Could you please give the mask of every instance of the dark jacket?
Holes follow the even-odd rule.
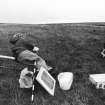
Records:
[[[12,39],[11,37],[10,42],[13,46],[11,49],[14,57],[17,59],[18,55],[23,51],[28,50],[32,51],[34,47],[35,46],[33,42],[29,40],[20,38],[20,39],[17,40],[13,38]]]

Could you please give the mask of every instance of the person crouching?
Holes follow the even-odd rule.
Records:
[[[37,51],[40,49],[34,45],[36,44],[31,41],[27,39],[26,40],[26,35],[20,33],[16,33],[18,34],[15,34],[11,37],[10,42],[13,46],[12,47],[11,49],[14,57],[15,57],[15,59],[17,62],[24,63],[28,62],[29,63],[31,62],[33,65],[34,67],[34,63],[38,71],[39,70],[41,69],[39,68],[43,66],[46,70],[50,70],[53,68],[49,66],[48,66],[45,61],[46,60],[42,59],[39,55],[38,57]],[[21,72],[19,80],[20,86],[20,88],[31,88],[32,86],[32,80],[33,72],[29,70],[29,68],[27,67],[25,68],[21,71]]]
[[[16,61],[23,63],[24,62],[28,62],[29,61],[30,62],[37,61],[37,65],[36,65],[38,69],[42,66],[47,70],[49,70],[53,68],[49,66],[48,66],[45,61],[45,60],[41,58],[41,57],[37,55],[38,54],[34,52],[36,52],[40,49],[39,48],[35,46],[35,44],[31,41],[27,39],[26,40],[26,35],[19,33],[15,34],[13,36],[10,40],[10,43],[14,46],[11,48],[14,58],[15,56]]]

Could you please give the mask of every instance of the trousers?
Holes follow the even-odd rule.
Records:
[[[18,57],[17,59],[19,62],[30,61],[35,61],[36,60],[37,61],[36,65],[38,69],[42,66],[46,69],[49,70],[49,66],[47,66],[47,65],[44,59],[43,59],[35,53],[32,52],[28,50],[24,50],[26,51],[21,52]]]

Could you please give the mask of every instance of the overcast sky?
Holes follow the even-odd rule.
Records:
[[[19,23],[32,24],[36,24],[53,23],[66,23],[83,22],[105,22],[105,0],[0,0],[0,23]]]

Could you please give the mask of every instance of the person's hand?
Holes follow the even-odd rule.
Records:
[[[39,48],[35,46],[33,49],[33,51],[39,51]]]
[[[37,67],[37,69],[40,69],[41,66],[46,66],[46,64],[44,60],[39,57],[40,58],[36,58],[38,59],[34,62],[34,65],[38,66]]]

